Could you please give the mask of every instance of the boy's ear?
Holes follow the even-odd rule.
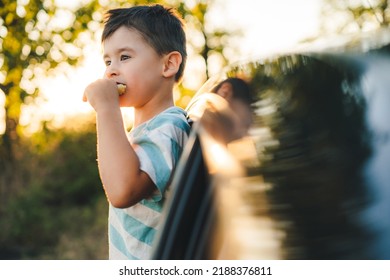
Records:
[[[177,51],[175,51],[168,53],[164,58],[164,63],[163,76],[167,78],[169,78],[176,75],[182,62],[182,58],[181,54]]]

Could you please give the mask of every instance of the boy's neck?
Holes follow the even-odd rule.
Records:
[[[133,126],[136,127],[147,121],[148,121],[160,113],[173,106],[174,106],[174,104],[173,100],[165,100],[165,101],[158,104],[158,106],[150,106],[153,104],[148,104],[140,108],[134,108],[134,122]]]

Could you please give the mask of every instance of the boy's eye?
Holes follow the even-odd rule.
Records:
[[[108,66],[111,64],[111,61],[106,60],[105,62],[104,60],[105,65]]]
[[[121,60],[126,60],[130,58],[130,56],[126,55],[121,55]]]

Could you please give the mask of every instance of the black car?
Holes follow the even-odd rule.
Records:
[[[155,243],[154,259],[390,259],[390,31],[384,30],[321,50],[309,49],[262,58],[230,66],[219,76],[211,78],[195,97],[188,110],[194,122],[190,137],[172,182],[172,195],[166,205],[163,227]],[[234,111],[210,91],[221,81],[230,77],[237,77],[249,83],[253,97],[251,107],[252,119],[248,134],[238,139],[228,139],[227,134],[234,132]]]

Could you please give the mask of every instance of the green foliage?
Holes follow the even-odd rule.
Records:
[[[0,94],[5,94],[5,133],[0,136],[0,154],[7,158],[13,159],[14,144],[18,139],[18,128],[22,105],[31,101],[38,95],[39,91],[36,81],[43,78],[49,71],[65,63],[69,65],[75,65],[81,61],[83,47],[90,42],[92,37],[98,26],[87,24],[94,20],[92,11],[97,8],[95,1],[75,12],[69,8],[56,6],[53,0],[44,1],[38,0],[21,1],[3,0],[0,6]],[[83,39],[78,39],[83,32]]]
[[[331,33],[337,34],[342,33],[348,33],[360,31],[366,31],[388,26],[390,22],[390,11],[389,0],[349,0],[345,1],[333,0],[327,0],[323,2],[322,9],[322,17],[323,19],[321,25],[322,33],[326,34]]]
[[[98,253],[102,254],[106,246],[105,231],[106,233],[107,204],[98,174],[96,163],[96,138],[94,126],[90,125],[82,131],[44,129],[25,140],[21,146],[23,153],[18,165],[22,175],[18,193],[7,202],[6,212],[0,214],[2,229],[0,233],[0,251],[9,253],[0,256],[0,258],[66,258],[66,256],[58,254],[57,246],[64,246],[64,239],[69,246],[77,247],[70,241],[73,237],[83,243],[78,245],[85,249],[77,256],[69,255],[75,258],[106,258],[106,255],[95,255]],[[95,246],[89,245],[88,250],[82,246],[90,243],[93,239]],[[91,235],[96,236],[89,242],[85,237]],[[42,145],[42,143],[50,143],[50,145]],[[97,248],[96,253],[93,248]]]

